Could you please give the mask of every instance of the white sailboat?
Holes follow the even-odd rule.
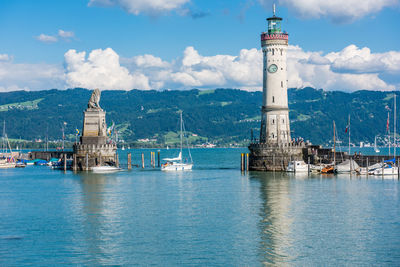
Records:
[[[2,155],[0,159],[0,169],[10,168],[14,168],[16,165],[15,159],[14,159],[12,150],[6,133],[5,132],[5,120],[3,123],[3,127],[2,146]],[[9,148],[10,149],[10,153],[8,153],[7,148]]]
[[[189,151],[190,162],[187,163],[182,160],[183,139],[183,126],[182,111],[180,114],[180,151],[178,157],[172,158],[166,158],[162,159],[167,162],[161,165],[161,170],[164,171],[178,171],[191,170],[193,166],[193,163],[188,143],[187,142],[188,153]]]

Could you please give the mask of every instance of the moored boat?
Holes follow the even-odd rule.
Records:
[[[122,169],[115,166],[103,165],[105,166],[100,166],[92,167],[93,174],[94,173],[111,173],[121,171]]]
[[[183,125],[182,112],[180,112],[180,151],[178,157],[174,158],[166,158],[162,159],[167,162],[161,165],[161,170],[164,171],[180,171],[191,170],[193,166],[193,163],[188,143],[187,145],[188,153],[190,158],[190,162],[183,162],[182,157],[183,137]]]
[[[352,159],[348,160],[347,160],[335,166],[335,172],[340,173],[349,173],[354,171],[358,169],[359,167],[359,165]]]
[[[287,168],[287,172],[308,172],[309,170],[309,166],[303,161],[290,161]]]

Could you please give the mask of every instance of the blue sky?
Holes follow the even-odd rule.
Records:
[[[6,1],[2,0],[0,6],[0,91],[21,90],[35,90],[55,88],[63,89],[77,86],[107,89],[180,89],[230,87],[252,90],[260,90],[262,81],[260,47],[260,33],[266,29],[266,18],[272,14],[272,0],[234,0],[230,1],[192,0],[79,0]],[[277,14],[284,18],[283,27],[290,33],[289,64],[289,85],[293,87],[312,86],[329,90],[398,90],[400,82],[400,7],[399,0],[330,0],[322,1],[300,0],[282,0],[277,2]]]

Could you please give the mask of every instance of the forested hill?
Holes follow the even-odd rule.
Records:
[[[191,140],[195,142],[209,141],[224,145],[234,142],[242,142],[250,137],[251,128],[258,135],[260,120],[260,109],[262,101],[262,93],[228,89],[221,89],[202,91],[194,89],[186,91],[102,91],[100,105],[107,113],[107,123],[114,121],[123,139],[128,142],[146,138],[157,139],[158,143],[168,142],[178,130],[178,111],[183,110],[186,129],[197,137]],[[332,121],[335,119],[340,139],[347,139],[344,133],[349,113],[351,116],[351,133],[353,141],[373,141],[375,135],[385,135],[387,112],[386,106],[393,110],[393,92],[361,91],[350,93],[318,90],[311,88],[288,90],[292,136],[310,140],[314,143],[325,143],[332,138]],[[73,140],[76,127],[82,128],[83,113],[91,94],[89,90],[77,88],[66,90],[49,90],[32,92],[20,91],[0,93],[0,121],[5,120],[7,133],[10,138],[31,140],[45,137],[47,132],[50,140],[60,139],[62,124],[66,122],[66,134]],[[393,131],[393,111],[391,115],[391,128]]]

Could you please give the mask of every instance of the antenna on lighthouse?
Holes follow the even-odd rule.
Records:
[[[275,16],[276,10],[276,6],[274,2],[273,7],[273,16]]]

